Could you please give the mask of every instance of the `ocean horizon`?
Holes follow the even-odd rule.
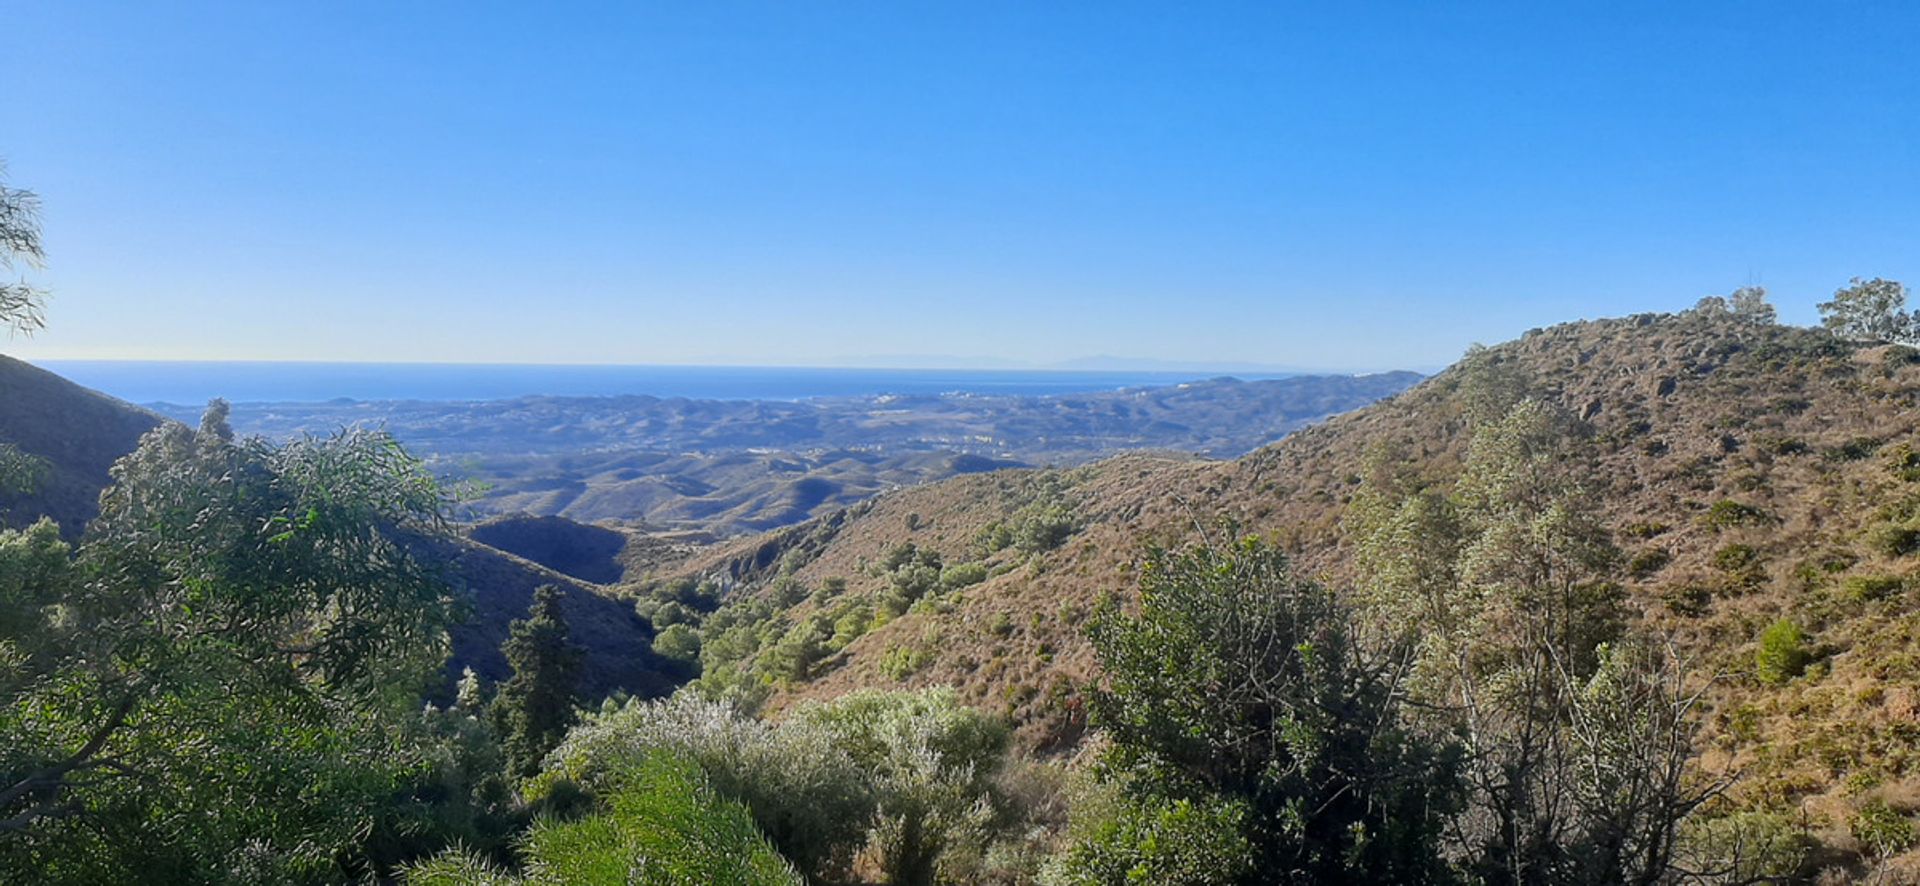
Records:
[[[198,405],[219,397],[235,403],[283,403],[352,400],[484,401],[534,396],[609,396],[638,395],[723,400],[798,400],[827,397],[962,394],[1017,396],[1046,396],[1176,384],[1227,375],[1250,380],[1298,376],[1290,372],[1220,373],[1157,370],[895,369],[816,367],[408,363],[328,363],[324,362],[45,360],[34,364],[83,385],[136,404]]]

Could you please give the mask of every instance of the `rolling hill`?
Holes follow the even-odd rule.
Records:
[[[1625,555],[1616,576],[1635,620],[1671,638],[1699,676],[1714,678],[1703,734],[1706,764],[1742,772],[1731,797],[1748,808],[1785,810],[1829,829],[1871,797],[1907,810],[1920,786],[1920,613],[1920,350],[1844,343],[1824,331],[1759,324],[1703,309],[1560,325],[1487,350],[1481,358],[1524,381],[1527,394],[1565,407],[1592,441],[1592,499]],[[1064,471],[1000,472],[900,490],[810,523],[700,551],[632,586],[640,595],[677,580],[702,580],[730,590],[731,599],[771,601],[776,623],[799,624],[818,614],[832,619],[885,597],[903,562],[979,563],[984,581],[937,593],[871,628],[775,691],[772,708],[868,686],[954,684],[976,704],[1008,712],[1032,749],[1070,748],[1084,726],[1079,687],[1098,676],[1082,631],[1087,613],[1102,594],[1128,594],[1143,550],[1222,534],[1221,519],[1278,541],[1304,571],[1351,589],[1353,541],[1342,523],[1371,451],[1396,446],[1414,475],[1439,484],[1458,474],[1470,438],[1464,367],[1457,366],[1395,397],[1323,422],[1231,462],[1127,455]],[[1786,617],[1808,633],[1813,657],[1803,674],[1775,685],[1754,674],[1758,637],[1767,626]],[[1062,504],[1074,515],[1058,545],[1039,551],[993,543],[1045,499]]]

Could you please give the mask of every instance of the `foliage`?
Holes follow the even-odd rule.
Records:
[[[661,751],[688,759],[700,766],[719,795],[745,804],[757,825],[781,852],[807,874],[832,881],[843,875],[867,833],[873,802],[868,776],[826,731],[789,722],[777,727],[740,715],[734,707],[683,692],[666,701],[632,701],[585,718],[550,757],[544,779],[549,787],[534,789],[534,797],[543,796],[555,779],[564,779],[601,794],[627,765]]]
[[[605,774],[602,800],[594,814],[571,820],[548,818],[536,824],[523,840],[527,871],[524,878],[511,877],[469,855],[454,852],[408,871],[408,883],[465,886],[488,884],[646,886],[704,886],[721,883],[756,886],[804,882],[757,830],[745,806],[717,795],[696,763],[663,752],[636,758]]]
[[[426,470],[384,435],[356,431],[285,444],[233,440],[217,401],[199,431],[163,425],[122,461],[74,560],[68,562],[49,525],[0,536],[0,585],[11,597],[0,645],[7,649],[0,735],[0,871],[29,869],[48,882],[251,879],[294,881],[334,876],[389,796],[421,762],[406,733],[422,689],[446,654],[445,626],[458,613],[445,582],[421,553],[425,542],[443,533],[446,500]]]
[[[31,268],[39,268],[44,259],[40,236],[39,218],[40,202],[32,191],[7,187],[4,183],[6,168],[0,161],[0,271],[13,272],[17,262]],[[0,281],[0,327],[6,328],[10,335],[29,335],[44,327],[44,292],[24,282]]]
[[[1876,856],[1884,857],[1896,854],[1913,846],[1920,841],[1920,832],[1909,817],[1891,808],[1883,799],[1876,798],[1866,803],[1854,814],[1850,826],[1854,836]]]
[[[700,636],[696,630],[685,624],[673,624],[658,633],[652,643],[652,650],[662,657],[681,662],[694,663],[698,661],[701,647]]]
[[[1737,289],[1727,297],[1727,305],[1732,315],[1739,319],[1752,323],[1770,325],[1777,322],[1777,312],[1767,299],[1767,293],[1764,287],[1750,286]]]
[[[561,741],[574,720],[573,705],[583,651],[569,641],[569,629],[560,605],[562,593],[554,584],[537,588],[527,619],[514,621],[502,650],[514,675],[501,685],[489,714],[506,754],[509,773],[525,777],[538,771],[542,759]]]
[[[9,443],[0,442],[0,493],[28,493],[37,488],[48,468],[47,461],[24,451]]]
[[[1737,883],[1789,882],[1800,870],[1811,849],[1812,839],[1797,828],[1788,816],[1767,812],[1740,812],[1691,822],[1680,840],[1685,868],[1694,872],[1701,881]]]
[[[870,778],[875,805],[868,847],[878,858],[890,884],[913,886],[934,883],[949,852],[985,843],[991,829],[993,777],[1005,752],[1007,733],[1004,724],[960,703],[950,688],[914,692],[858,691],[826,703],[805,704],[794,711],[790,719],[795,728],[820,730]]]
[[[1428,736],[1465,735],[1468,810],[1450,823],[1447,848],[1471,877],[1490,882],[1652,882],[1669,875],[1677,825],[1720,786],[1680,778],[1694,755],[1696,691],[1684,689],[1680,664],[1654,644],[1627,636],[1619,589],[1608,579],[1621,559],[1594,509],[1583,478],[1593,456],[1584,428],[1563,411],[1524,398],[1477,425],[1461,475],[1450,490],[1418,484],[1388,451],[1377,457],[1348,514],[1356,542],[1365,620],[1384,643],[1411,642],[1416,653],[1408,687],[1420,703],[1414,720]],[[1751,568],[1747,551],[1728,556]]]
[[[1322,882],[1367,877],[1404,881],[1440,878],[1445,870],[1438,853],[1441,828],[1458,795],[1453,748],[1421,743],[1395,726],[1397,672],[1362,660],[1346,629],[1348,615],[1325,589],[1295,577],[1284,556],[1250,539],[1227,549],[1202,548],[1182,553],[1153,552],[1142,570],[1139,615],[1127,616],[1110,599],[1096,618],[1090,635],[1111,687],[1094,694],[1093,716],[1113,742],[1103,764],[1136,796],[1244,806],[1246,838],[1257,870],[1273,880]]]
[[[1868,280],[1853,278],[1850,286],[1836,291],[1833,300],[1818,304],[1824,326],[1842,339],[1876,342],[1914,343],[1917,331],[1915,315],[1905,311],[1907,288],[1898,282],[1879,278]]]
[[[1806,647],[1807,638],[1801,628],[1790,619],[1782,618],[1772,623],[1760,636],[1758,649],[1755,655],[1755,674],[1764,683],[1778,685],[1800,675],[1811,657]]]
[[[1163,884],[1167,886],[1224,886],[1240,882],[1252,870],[1250,847],[1245,836],[1247,812],[1243,803],[1210,799],[1202,800],[1150,798],[1143,799],[1117,798],[1096,815],[1084,816],[1076,809],[1076,818],[1091,822],[1081,826],[1088,831],[1048,866],[1042,877],[1047,886],[1130,886],[1134,884]]]

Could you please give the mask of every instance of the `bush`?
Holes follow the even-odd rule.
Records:
[[[1736,883],[1791,882],[1816,842],[1800,830],[1788,816],[1761,812],[1744,812],[1689,823],[1683,830],[1679,853],[1688,868],[1724,872],[1724,881]]]
[[[896,681],[904,681],[925,666],[930,658],[927,653],[917,647],[907,646],[896,646],[889,649],[883,656],[880,666],[883,674]]]
[[[1665,568],[1672,561],[1672,555],[1667,551],[1655,548],[1643,551],[1635,555],[1628,564],[1629,573],[1636,578],[1645,579]]]
[[[1244,837],[1257,868],[1312,882],[1422,882],[1445,875],[1439,847],[1443,823],[1461,797],[1455,747],[1443,741],[1429,744],[1399,728],[1393,678],[1360,655],[1348,632],[1351,616],[1327,589],[1295,576],[1285,556],[1251,539],[1227,549],[1201,548],[1179,554],[1155,551],[1143,568],[1138,615],[1129,615],[1111,598],[1104,602],[1090,635],[1110,688],[1093,693],[1093,720],[1112,740],[1103,764],[1123,775],[1129,795],[1174,801],[1207,798],[1222,804],[1244,804]]]
[[[653,640],[652,647],[655,654],[676,661],[686,663],[697,663],[700,655],[700,635],[686,624],[673,624],[660,632]]]
[[[1771,522],[1771,517],[1759,508],[1729,499],[1724,499],[1712,504],[1701,519],[1703,524],[1716,530],[1752,525],[1758,525]]]
[[[1904,588],[1904,581],[1898,577],[1878,575],[1858,575],[1846,577],[1841,584],[1841,593],[1846,599],[1856,602],[1870,602],[1887,598],[1900,593]]]
[[[1865,541],[1869,549],[1883,556],[1892,557],[1901,557],[1911,554],[1920,549],[1920,528],[1903,524],[1880,524],[1870,528],[1866,533]]]
[[[1048,886],[1127,886],[1131,884],[1235,884],[1253,869],[1251,848],[1242,833],[1246,824],[1246,807],[1233,802],[1149,799],[1140,801],[1114,801],[1099,820],[1085,823],[1076,820],[1076,829],[1088,830],[1042,873],[1042,883]]]
[[[1852,834],[1874,855],[1880,857],[1891,856],[1914,846],[1920,839],[1912,819],[1890,807],[1882,799],[1871,800],[1857,811],[1850,823]]]
[[[1775,685],[1781,684],[1803,673],[1810,656],[1806,648],[1806,637],[1800,627],[1791,620],[1783,618],[1770,625],[1761,635],[1755,661],[1756,674],[1762,682]]]
[[[454,852],[409,871],[407,881],[416,884],[526,884],[688,886],[723,883],[745,886],[799,886],[803,881],[756,827],[744,806],[716,795],[699,766],[682,757],[660,752],[625,761],[604,776],[600,809],[593,814],[572,820],[549,818],[537,823],[522,842],[529,875],[523,879],[510,877],[470,856]]]
[[[841,875],[864,840],[873,800],[866,776],[828,732],[786,724],[777,728],[739,714],[730,704],[703,701],[684,692],[665,701],[631,702],[620,708],[588,717],[549,758],[547,779],[565,778],[603,796],[615,788],[625,767],[654,753],[667,752],[699,764],[718,795],[744,803],[756,824],[789,860],[809,874],[831,880]]]
[[[959,589],[983,582],[988,578],[989,572],[984,563],[973,561],[947,566],[941,573],[939,583],[942,590],[950,591]]]
[[[794,728],[817,729],[831,736],[832,745],[850,755],[860,770],[868,774],[876,805],[869,849],[877,857],[889,883],[909,886],[934,883],[950,859],[987,842],[993,824],[992,782],[1002,760],[1008,735],[1005,725],[961,703],[951,688],[910,692],[858,691],[824,704],[805,704],[789,717]]]

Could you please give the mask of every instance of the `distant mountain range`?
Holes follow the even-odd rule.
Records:
[[[239,404],[231,417],[238,431],[279,438],[352,426],[382,426],[416,451],[436,458],[448,478],[477,481],[487,490],[474,505],[480,514],[558,515],[724,535],[773,528],[856,502],[889,488],[1004,467],[1076,464],[1123,451],[1158,450],[1212,457],[1237,456],[1318,420],[1398,393],[1421,379],[1416,373],[1399,372],[1364,376],[1310,376],[1254,381],[1220,378],[1186,384],[1051,396],[956,394],[819,398],[799,401],[713,400],[650,397],[532,397],[480,402],[407,401]],[[162,407],[184,422],[197,418],[198,408]]]

